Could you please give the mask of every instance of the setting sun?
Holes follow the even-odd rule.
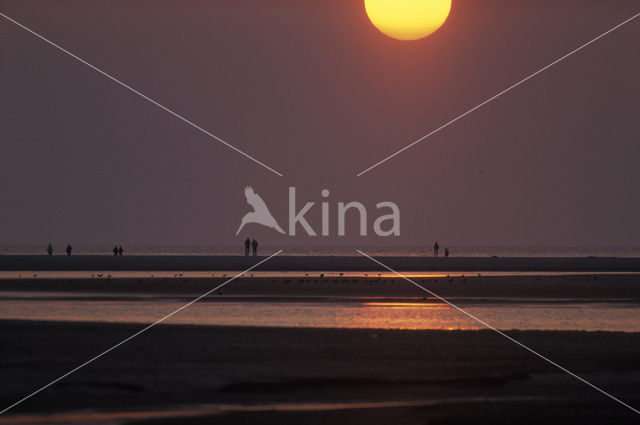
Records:
[[[365,0],[365,7],[367,15],[376,28],[386,35],[399,40],[416,40],[432,34],[445,22],[451,7],[451,0]]]

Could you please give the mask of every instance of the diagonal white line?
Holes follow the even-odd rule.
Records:
[[[170,313],[153,323],[123,340],[106,350],[50,382],[49,383],[0,411],[0,415],[1,415],[30,398],[89,364],[143,333],[160,323],[205,297],[246,273],[252,270],[263,263],[282,252],[284,250],[280,250],[275,253],[229,279],[218,286],[210,290]]]
[[[540,358],[570,375],[603,394],[638,414],[640,414],[640,411],[636,409],[584,379],[539,353],[501,331],[487,323],[470,313],[422,286],[409,278],[396,271],[379,261],[359,250],[355,250],[359,253],[393,273],[406,280],[424,291],[437,298],[445,303],[491,330],[492,330],[521,347]]]
[[[423,136],[380,161],[367,168],[356,175],[358,177],[362,175],[417,144],[442,130],[471,113],[489,103],[532,78],[543,72],[581,50],[640,16],[640,12],[596,37],[540,69],[521,80],[498,93],[446,123],[438,128]]]
[[[255,158],[232,145],[221,138],[206,130],[179,114],[159,103],[116,78],[79,57],[17,21],[6,15],[0,12],[1,16],[54,47],[75,59],[104,76],[146,100],[196,129],[235,151],[281,177],[284,175],[268,166]]]

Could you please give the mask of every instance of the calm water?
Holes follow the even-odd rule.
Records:
[[[640,247],[467,247],[449,246],[452,255],[462,257],[488,257],[493,256],[506,257],[640,257]],[[238,246],[195,246],[173,247],[149,246],[124,246],[126,255],[242,255],[244,247],[239,244]],[[285,255],[321,255],[360,256],[355,250],[362,247],[284,247]],[[426,247],[367,247],[367,253],[371,255],[392,256],[430,256],[434,254],[430,245]],[[16,254],[25,255],[45,255],[46,243],[41,246],[0,246],[0,255]],[[74,254],[83,255],[112,255],[113,246],[92,246],[74,245]],[[274,253],[283,247],[260,246],[261,254],[268,255]],[[64,245],[54,246],[55,254],[63,254]],[[444,244],[440,249],[444,251]]]
[[[323,300],[306,302],[279,300],[252,301],[216,298],[201,300],[180,312],[163,323],[210,325],[241,326],[401,329],[481,329],[482,325],[444,304],[420,299],[398,302],[391,300],[373,299],[365,301]],[[104,299],[100,296],[87,297],[87,293],[79,294],[5,292],[0,295],[0,319],[112,322],[150,324],[189,302],[189,298],[166,298],[124,295],[120,298],[112,296]],[[518,329],[609,331],[640,332],[640,304],[630,302],[544,302],[532,303],[478,302],[457,302],[458,306],[495,327],[505,330]]]

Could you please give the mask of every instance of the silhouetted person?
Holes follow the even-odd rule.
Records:
[[[258,243],[254,238],[251,245],[252,245],[253,252],[253,256],[256,256],[257,254]]]
[[[123,255],[123,251],[124,251],[122,246],[120,245],[118,249],[118,255],[121,256]]]
[[[66,248],[66,252],[68,256],[70,256],[72,252],[72,248],[70,244],[68,244]]]
[[[114,246],[113,251],[114,256],[118,256],[118,247],[116,246]]]
[[[249,238],[247,238],[244,243],[245,245],[245,256],[248,256],[249,254],[251,242]]]
[[[449,251],[447,247],[445,247],[445,254],[444,252],[445,257],[449,257]]]
[[[438,255],[439,246],[437,242],[437,240],[434,245],[434,256],[437,257]]]
[[[47,248],[47,252],[50,257],[53,253],[53,248],[51,243],[49,243]]]

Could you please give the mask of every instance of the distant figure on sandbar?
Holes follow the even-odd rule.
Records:
[[[122,256],[124,251],[122,246],[120,245],[118,249],[118,255],[121,256]]]
[[[53,253],[53,248],[51,243],[49,243],[47,248],[47,252],[50,257]]]
[[[438,255],[439,246],[437,240],[434,245],[434,256],[437,257]]]
[[[249,238],[247,238],[244,243],[245,245],[245,256],[248,256],[249,254],[251,242]]]
[[[445,247],[445,254],[444,252],[445,257],[449,257],[449,251],[447,247]]]
[[[253,252],[253,256],[256,256],[257,254],[258,243],[254,238],[251,245],[252,245]]]
[[[118,256],[118,247],[116,246],[114,246],[113,251],[114,256]]]
[[[68,256],[70,256],[72,252],[72,247],[69,243],[66,248],[66,252]]]

